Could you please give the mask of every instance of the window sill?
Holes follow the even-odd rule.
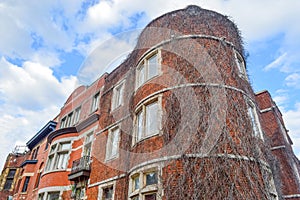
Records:
[[[117,159],[119,156],[120,155],[115,155],[117,156],[106,158],[105,157],[105,162],[110,162]]]
[[[65,172],[69,170],[67,169],[57,169],[53,170],[47,171],[42,174],[42,176],[52,173],[59,172]]]
[[[111,112],[114,112],[120,110],[123,105],[123,103],[111,109]]]
[[[162,75],[162,73],[158,73],[158,74],[154,76],[149,79],[148,79],[143,83],[140,85],[135,87],[135,93],[137,91],[145,85],[152,81],[154,79]]]
[[[133,148],[140,143],[144,141],[153,137],[161,135],[160,134],[160,132],[156,132],[158,133],[155,133],[151,135],[144,137],[138,141],[133,142],[132,148]]]

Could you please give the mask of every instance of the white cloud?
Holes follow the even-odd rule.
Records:
[[[1,168],[6,156],[14,147],[17,141],[23,141],[23,145],[42,127],[50,120],[52,120],[58,113],[61,106],[77,85],[77,78],[73,76],[68,77],[64,77],[59,80],[53,74],[51,68],[44,66],[40,64],[28,61],[24,62],[23,66],[17,66],[9,63],[3,56],[0,61],[0,127],[1,131],[0,138],[0,166]]]
[[[295,152],[299,159],[300,155],[300,115],[300,103],[296,103],[295,108],[291,110],[283,111],[283,116],[286,126],[289,131],[289,134],[293,142],[293,148]]]
[[[9,102],[11,104],[16,104],[25,108],[32,109],[39,109],[45,107],[50,104],[51,105],[56,105],[62,102],[65,97],[72,92],[72,90],[76,84],[77,78],[72,76],[67,79],[58,80],[53,74],[52,70],[48,67],[42,65],[38,63],[34,63],[29,61],[24,62],[23,66],[21,67],[12,64],[7,61],[2,57],[0,61],[0,91],[2,94],[5,102]]]
[[[300,89],[300,74],[298,73],[292,73],[294,74],[289,74],[291,75],[287,76],[285,80],[288,87],[289,86],[294,87]]]
[[[284,66],[287,60],[287,53],[284,53],[281,55],[269,64],[263,69],[266,71],[268,71],[272,69],[277,68],[283,69],[286,67]]]

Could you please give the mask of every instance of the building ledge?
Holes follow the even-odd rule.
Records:
[[[74,173],[69,174],[68,176],[68,180],[73,181],[74,181],[84,178],[88,178],[90,175],[90,170],[80,170],[82,171],[78,171]]]
[[[39,161],[37,160],[26,160],[19,166],[22,167],[23,167],[28,164],[35,164]]]

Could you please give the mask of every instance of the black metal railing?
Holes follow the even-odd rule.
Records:
[[[72,165],[71,174],[81,171],[85,170],[86,171],[90,171],[90,157],[88,156],[84,156],[80,158],[81,159],[74,160]]]

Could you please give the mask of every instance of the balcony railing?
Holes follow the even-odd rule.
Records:
[[[71,172],[68,176],[69,181],[70,180],[74,180],[80,177],[89,177],[90,171],[90,157],[88,156],[84,156],[74,161],[73,162]]]

